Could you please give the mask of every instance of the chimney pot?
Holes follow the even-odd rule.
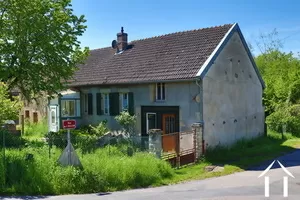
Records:
[[[124,29],[125,28],[121,27],[121,32],[117,34],[117,38],[118,48],[120,51],[124,51],[127,47],[128,41],[128,34],[126,33],[124,33]]]

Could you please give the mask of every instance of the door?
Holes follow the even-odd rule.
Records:
[[[176,129],[175,124],[175,114],[163,114],[162,117],[162,130],[163,134],[162,139],[162,147],[164,152],[173,153],[177,152],[176,151],[177,139],[177,134],[171,134],[174,133]]]
[[[176,129],[175,120],[175,114],[163,114],[162,117],[162,128],[163,134],[167,134],[174,133]]]
[[[52,132],[58,132],[59,128],[58,110],[58,106],[56,105],[50,105],[49,108],[50,106],[49,119],[49,131]]]
[[[146,113],[146,130],[148,135],[149,130],[154,129],[158,128],[157,127],[156,118],[156,113],[152,113],[148,112],[150,113]]]

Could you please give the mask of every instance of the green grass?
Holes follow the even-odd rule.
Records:
[[[92,154],[86,154],[80,158],[83,166],[83,170],[72,167],[61,167],[56,162],[62,150],[56,149],[52,149],[50,159],[48,156],[48,148],[45,146],[40,148],[25,148],[21,150],[10,149],[6,151],[6,184],[3,188],[3,180],[0,179],[0,194],[38,195],[53,194],[88,193],[112,191],[128,189],[133,188],[146,187],[173,176],[174,171],[169,164],[146,153],[136,153],[131,158],[114,147],[99,149]],[[31,161],[25,159],[27,153],[34,154],[34,159]],[[0,172],[4,172],[3,164],[0,164]]]
[[[212,150],[208,150],[205,156],[201,160],[200,162],[194,165],[186,167],[176,170],[174,176],[171,178],[164,179],[160,184],[163,185],[169,184],[173,184],[190,180],[198,180],[213,177],[221,176],[243,171],[247,169],[252,166],[257,165],[264,161],[272,159],[276,157],[292,151],[296,148],[300,148],[300,138],[295,137],[288,133],[284,135],[284,140],[281,139],[281,134],[270,131],[269,132],[267,137],[262,137],[247,141],[240,141],[238,142],[230,148],[223,147],[219,147]],[[220,172],[209,172],[205,171],[205,167],[210,165],[217,165],[224,166],[224,171]]]
[[[61,153],[61,149],[53,148],[49,159],[47,146],[33,147],[33,143],[28,147],[21,150],[17,149],[8,149],[6,152],[6,186],[3,185],[4,180],[4,176],[0,174],[0,194],[18,194],[22,195],[47,194],[54,194],[87,193],[102,192],[131,189],[135,188],[173,184],[197,179],[198,180],[213,177],[221,176],[243,171],[252,166],[294,150],[300,146],[300,139],[293,136],[287,133],[282,141],[280,134],[273,132],[269,132],[267,137],[262,137],[247,141],[239,141],[230,148],[220,147],[213,149],[209,149],[204,157],[197,164],[183,167],[179,169],[172,169],[169,164],[147,153],[136,153],[130,157],[122,149],[115,147],[109,147],[98,149],[92,153],[83,154],[79,149],[77,151],[83,166],[83,170],[70,167],[65,168],[60,166],[56,162]],[[220,172],[209,172],[205,171],[205,167],[210,165],[220,165],[224,166],[224,170]],[[34,155],[34,161],[25,161],[26,153],[30,153]],[[0,162],[0,172],[4,173],[4,167],[3,162]],[[2,153],[0,153],[0,161],[2,161]]]
[[[36,123],[29,122],[25,122],[24,129],[24,133],[23,137],[29,140],[39,140],[48,132],[48,128],[47,121],[46,119],[42,119],[42,120]]]

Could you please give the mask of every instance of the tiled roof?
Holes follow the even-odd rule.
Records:
[[[93,85],[104,84],[118,84],[161,81],[190,79],[195,78],[197,73],[202,65],[214,50],[225,35],[234,24],[226,24],[226,25],[168,34],[164,35],[130,42],[128,48],[120,54],[115,55],[116,50],[110,47],[92,50],[88,58],[83,65],[78,66],[80,69],[75,73],[74,82],[70,83],[73,86]]]

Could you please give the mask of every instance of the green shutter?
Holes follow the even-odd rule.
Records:
[[[93,96],[90,92],[88,95],[88,115],[93,115]]]
[[[101,108],[101,102],[102,104],[101,99],[101,93],[97,93],[96,96],[97,111],[97,115],[102,115],[103,114]]]
[[[119,115],[119,93],[110,93],[109,96],[109,111],[111,116],[114,116]]]
[[[128,107],[128,111],[130,115],[134,115],[134,99],[133,92],[129,92],[128,95],[128,105],[129,103]]]

